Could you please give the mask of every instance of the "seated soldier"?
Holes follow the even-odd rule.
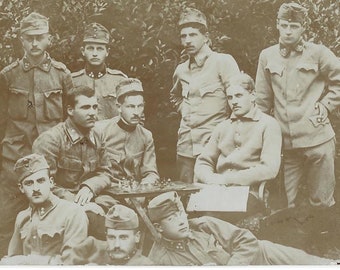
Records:
[[[155,243],[150,251],[149,258],[159,265],[253,265],[279,265],[284,264],[293,265],[300,264],[305,265],[330,264],[335,263],[331,260],[310,255],[301,250],[277,244],[263,240],[259,240],[248,230],[239,228],[227,222],[211,217],[206,216],[189,220],[182,204],[176,192],[166,192],[152,199],[148,205],[148,216],[162,237],[160,241]]]
[[[214,130],[208,143],[197,160],[195,166],[195,176],[198,182],[209,184],[250,186],[250,192],[247,199],[247,212],[239,215],[221,214],[214,213],[214,216],[227,220],[231,222],[241,218],[254,214],[263,210],[263,204],[258,199],[258,189],[259,185],[262,181],[274,179],[279,171],[282,138],[279,125],[275,119],[261,112],[257,107],[255,103],[254,86],[254,81],[249,75],[242,73],[231,78],[227,90],[227,97],[229,105],[232,111],[230,118],[220,123]]]
[[[153,138],[151,132],[146,129],[140,124],[140,120],[143,118],[144,106],[143,88],[141,83],[138,79],[131,78],[120,81],[117,87],[117,95],[118,109],[120,116],[115,118],[99,121],[96,125],[96,129],[103,133],[106,149],[110,158],[113,172],[114,182],[118,182],[123,179],[131,180],[141,184],[152,184],[159,180],[159,177],[157,169]]]
[[[87,229],[88,220],[85,213],[81,207],[73,203],[57,198],[51,191],[53,184],[53,179],[49,174],[49,167],[43,156],[35,154],[31,154],[17,161],[14,170],[18,176],[18,185],[21,192],[28,198],[30,205],[26,210],[20,212],[16,219],[14,233],[10,242],[8,250],[8,257],[5,257],[1,260],[0,264],[23,264],[27,265],[32,264],[70,264],[70,250],[86,239],[88,227]]]
[[[110,265],[151,265],[155,264],[149,259],[141,254],[142,253],[138,250],[138,246],[140,239],[139,222],[137,214],[131,209],[125,206],[117,204],[110,209],[106,215],[105,219],[106,235],[106,241],[100,241],[90,236],[84,241],[76,247],[73,248],[71,255],[73,264],[87,264]]]
[[[111,173],[109,161],[107,157],[103,141],[99,134],[95,133],[92,129],[95,123],[98,105],[94,90],[86,86],[77,86],[70,90],[66,96],[66,105],[68,117],[65,122],[60,123],[49,130],[41,134],[35,141],[33,145],[33,152],[44,155],[50,167],[50,174],[54,177],[56,186],[53,189],[53,193],[59,197],[79,204],[83,206],[90,220],[89,234],[92,234],[92,228],[97,230],[96,222],[98,216],[104,216],[106,211],[115,203],[115,200],[107,195],[102,195],[101,192],[111,185]],[[102,239],[105,239],[105,235],[96,235]],[[98,233],[102,231],[98,229]]]

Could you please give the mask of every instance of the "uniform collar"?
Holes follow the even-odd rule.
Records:
[[[95,141],[94,134],[92,129],[90,129],[89,133],[85,135],[81,133],[77,127],[75,125],[70,118],[67,118],[65,122],[66,132],[66,133],[72,144],[75,144],[88,141],[95,145]]]
[[[31,218],[34,213],[37,212],[40,218],[41,219],[42,219],[50,213],[57,205],[60,200],[60,199],[51,193],[50,197],[43,203],[38,206],[31,205],[30,207],[31,211]]]
[[[189,235],[187,238],[180,240],[172,240],[162,237],[161,242],[163,246],[170,250],[175,250],[181,252],[183,252],[187,250],[187,246],[189,241],[193,239],[193,238],[191,231]]]
[[[249,112],[243,116],[241,117],[237,117],[239,116],[234,115],[234,113],[231,113],[230,119],[233,121],[238,120],[246,120],[259,121],[261,113],[257,106],[255,105],[256,106],[252,106]]]
[[[42,70],[46,72],[49,72],[51,65],[51,59],[48,53],[46,52],[45,52],[43,60],[38,64],[37,65],[33,65],[29,60],[26,54],[25,57],[24,55],[22,62],[23,60],[23,67],[24,71],[27,71],[31,69],[36,67],[41,69]]]
[[[189,62],[189,66],[190,68],[193,66],[201,67],[203,66],[205,62],[209,57],[212,53],[213,52],[207,44],[203,45],[200,51],[195,56],[190,58]]]
[[[125,131],[129,132],[133,132],[136,128],[136,126],[127,124],[121,117],[117,123],[119,127]]]
[[[85,68],[85,72],[89,77],[94,79],[98,79],[102,77],[107,73],[106,69],[106,65],[103,65],[103,68],[99,71],[95,71],[91,70],[90,66],[88,65],[86,65]]]
[[[280,38],[279,43],[279,48],[281,56],[285,57],[285,58],[289,56],[291,52],[291,51],[302,52],[305,46],[305,43],[303,39],[301,37],[300,40],[296,43],[293,45],[290,46],[283,44]]]

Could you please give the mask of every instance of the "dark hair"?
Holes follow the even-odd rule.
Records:
[[[126,97],[131,96],[137,96],[139,95],[143,97],[144,98],[143,92],[137,91],[131,91],[133,92],[129,92],[118,97],[117,101],[119,104],[123,104],[125,100]]]
[[[199,23],[191,22],[192,23],[187,23],[182,25],[179,27],[179,31],[181,31],[183,28],[190,27],[197,29],[198,29],[201,34],[206,34],[204,33],[208,32],[208,28],[204,25]]]
[[[95,96],[95,90],[87,86],[81,85],[79,86],[74,87],[67,92],[65,99],[65,105],[68,106],[74,107],[76,104],[76,97],[83,95],[88,97],[92,97]]]

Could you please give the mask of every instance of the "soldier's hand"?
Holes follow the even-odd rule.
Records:
[[[86,186],[83,186],[78,192],[75,198],[74,202],[81,205],[85,205],[85,204],[90,202],[94,195],[90,188]]]

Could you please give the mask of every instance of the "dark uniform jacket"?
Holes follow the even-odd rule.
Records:
[[[102,241],[90,236],[81,243],[76,247],[74,247],[70,255],[73,264],[78,265],[88,264],[107,265],[118,265],[116,264],[124,265],[128,265],[132,266],[141,265],[145,266],[148,265],[155,265],[152,261],[146,257],[142,255],[138,251],[130,258],[122,262],[116,262],[112,260],[109,256],[107,252],[107,245],[106,241]]]
[[[70,264],[70,253],[72,248],[77,246],[87,238],[87,226],[88,222],[86,214],[79,205],[60,199],[51,193],[51,198],[39,207],[31,207],[19,213],[16,220],[14,233],[10,242],[8,250],[8,256],[23,255],[42,255],[41,260],[44,260],[47,264],[53,260]]]
[[[2,140],[2,152],[3,158],[14,162],[20,158],[31,153],[31,149],[33,142],[37,136],[63,120],[63,94],[73,87],[70,73],[65,65],[50,58],[46,52],[45,59],[37,66],[33,66],[26,57],[11,64],[3,69],[0,73],[0,140]],[[6,169],[12,172],[13,166],[11,162]]]
[[[93,72],[92,72],[85,69],[72,73],[72,79],[75,86],[84,85],[89,87],[95,90],[96,95],[98,99],[98,113],[97,117],[99,121],[100,120],[109,119],[113,117],[118,116],[119,113],[116,104],[116,85],[123,79],[128,77],[121,71],[107,68],[95,75]]]
[[[32,152],[44,155],[50,167],[50,173],[54,178],[56,186],[53,192],[62,198],[73,201],[73,197],[69,197],[68,192],[77,193],[84,184],[89,187],[96,197],[100,192],[111,184],[111,172],[104,145],[102,138],[96,133],[92,131],[86,136],[81,133],[75,126],[69,118],[64,122],[59,124],[39,136],[34,143]]]

